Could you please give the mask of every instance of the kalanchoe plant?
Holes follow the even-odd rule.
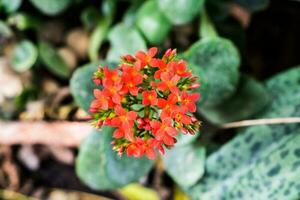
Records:
[[[176,142],[176,137],[179,133],[186,134],[194,134],[200,129],[200,122],[192,115],[196,110],[195,102],[200,98],[200,93],[193,93],[193,90],[199,87],[198,78],[192,75],[192,72],[187,69],[187,65],[185,61],[176,59],[176,49],[172,50],[168,49],[162,58],[156,58],[157,48],[153,47],[147,52],[139,51],[135,53],[135,56],[127,55],[122,57],[121,62],[116,69],[109,69],[107,66],[101,67],[94,73],[93,80],[95,84],[102,87],[102,89],[94,89],[94,99],[89,108],[92,118],[92,124],[99,129],[102,125],[115,127],[112,144],[114,149],[120,156],[126,151],[128,156],[141,157],[145,154],[149,159],[154,159],[157,151],[164,155],[164,148],[171,148]]]

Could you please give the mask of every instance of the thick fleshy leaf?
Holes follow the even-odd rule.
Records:
[[[239,4],[243,7],[249,10],[254,12],[256,11],[260,11],[266,8],[269,4],[269,0],[235,0],[235,2]]]
[[[161,10],[165,15],[172,23],[177,25],[182,24],[184,24],[191,21],[195,16],[199,14],[204,4],[204,0],[157,0],[159,7]]]
[[[247,119],[253,116],[265,108],[269,102],[270,98],[268,92],[263,85],[249,76],[243,75],[240,80],[239,85],[236,92],[230,98],[225,100],[224,102],[219,105],[215,106],[206,106],[200,107],[200,111],[203,116],[211,122],[217,124],[227,123],[239,120]]]
[[[42,61],[49,71],[50,71],[54,74],[63,78],[68,78],[71,72],[67,65],[63,59],[57,52],[55,48],[50,44],[46,42],[42,41],[40,41],[39,44],[38,49],[39,47],[39,54]]]
[[[24,40],[17,44],[13,50],[13,53],[11,59],[11,64],[14,70],[18,71],[19,72],[23,72],[27,70],[33,66],[35,64],[38,54],[37,50],[34,44],[27,40]]]
[[[1,0],[0,3],[0,12],[3,8],[5,12],[10,13],[14,12],[21,6],[22,0]]]
[[[209,38],[205,38],[194,44],[192,46],[184,55],[184,56],[188,61],[191,65],[191,69],[200,77],[200,81],[205,78],[206,84],[206,91],[201,94],[205,100],[203,103],[205,105],[217,105],[221,103],[225,100],[229,98],[235,91],[238,84],[239,76],[239,69],[240,59],[239,54],[237,50],[231,41],[222,38],[216,37]],[[201,72],[203,74],[198,75],[197,72]]]
[[[206,174],[202,180],[188,191],[194,199],[228,199],[232,200],[247,197],[254,199],[298,199],[300,196],[299,189],[300,185],[297,181],[300,177],[300,147],[299,149],[300,135],[300,124],[280,124],[276,125],[266,125],[254,126],[240,130],[239,134],[232,140],[226,144],[219,150],[208,157],[206,164]],[[299,85],[300,75],[300,67],[299,67],[277,75],[266,82],[272,101],[265,111],[258,116],[258,118],[291,117],[300,117],[300,89]]]
[[[169,32],[171,28],[171,24],[167,18],[165,16],[159,9],[156,1],[154,0],[149,0],[151,1],[146,1],[139,10],[137,16],[137,20],[136,24],[139,29],[146,38],[151,44],[159,44],[165,39]]]
[[[90,104],[94,98],[93,94],[93,90],[98,87],[93,83],[92,78],[93,74],[96,70],[98,66],[107,66],[111,68],[117,66],[116,64],[104,62],[99,62],[97,63],[87,64],[79,68],[74,72],[70,81],[70,89],[73,96],[73,97],[78,105],[86,111],[90,110],[89,109]]]
[[[116,25],[116,26],[112,28],[108,36],[108,40],[110,41],[111,47],[108,53],[107,59],[113,61],[119,61],[121,56],[127,54],[134,54],[136,51],[141,50],[146,50],[147,48],[146,44],[143,38],[137,30],[133,27],[128,26],[122,23]]]
[[[112,149],[111,145],[113,129],[105,126],[100,132],[95,130],[85,139],[80,148],[79,154],[76,161],[76,171],[80,179],[86,184],[93,189],[102,190],[118,188],[126,185],[129,183],[136,181],[141,177],[145,175],[152,168],[153,162],[148,159],[144,157],[140,159],[130,158],[125,155],[121,157],[115,152]]]
[[[195,144],[188,144],[186,145],[178,145],[180,146],[175,145],[175,147],[170,150],[167,150],[166,154],[163,158],[165,166],[166,171],[173,179],[177,184],[184,187],[188,187],[193,185],[202,177],[204,173],[205,153],[205,148],[202,146],[198,146]]]
[[[55,15],[59,14],[64,11],[64,10],[68,8],[72,1],[70,0],[30,0],[30,1],[38,10],[44,14],[52,16]]]

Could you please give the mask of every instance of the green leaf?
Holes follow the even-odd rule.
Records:
[[[134,1],[126,11],[123,17],[123,23],[127,25],[128,26],[133,26],[137,20],[137,13],[139,9],[144,2],[142,1]]]
[[[91,37],[89,43],[88,53],[90,60],[94,62],[98,60],[98,52],[101,47],[102,44],[106,38],[114,16],[115,12],[116,2],[113,0],[104,0],[101,7],[103,16],[100,19],[97,26],[96,27],[93,31],[91,35]]]
[[[9,38],[13,36],[13,33],[11,29],[7,24],[0,20],[0,33],[1,37],[5,38]]]
[[[38,46],[39,50],[39,54],[41,59],[44,64],[48,69],[50,71],[54,74],[60,77],[64,78],[68,78],[70,74],[71,71],[70,70],[63,59],[60,55],[58,55],[56,50],[53,46],[46,42],[42,41],[40,41]]]
[[[204,174],[205,148],[200,146],[196,146],[195,144],[190,144],[184,145],[179,146],[175,145],[171,150],[167,150],[166,154],[163,158],[165,165],[166,172],[170,175],[177,184],[181,186],[186,187],[194,185]]]
[[[35,63],[37,59],[38,53],[36,48],[34,44],[31,42],[27,40],[23,40],[17,44],[13,50],[12,56],[11,58],[11,62],[13,69],[19,72],[23,72],[27,70],[32,67]]]
[[[126,185],[129,183],[136,181],[141,177],[145,175],[152,168],[153,162],[148,159],[144,157],[139,159],[134,158],[130,158],[125,155],[121,157],[117,155],[117,153],[113,151],[111,145],[113,129],[109,127],[104,126],[101,131],[94,130],[84,141],[81,145],[80,149],[79,154],[76,161],[76,170],[77,174],[82,181],[90,187],[97,190],[115,189]]]
[[[252,199],[297,199],[300,197],[299,190],[300,185],[296,184],[300,177],[300,147],[299,149],[300,135],[300,124],[280,124],[276,125],[266,125],[254,126],[240,130],[237,136],[226,144],[220,149],[208,157],[206,164],[206,174],[202,180],[188,191],[194,199],[199,199],[203,200],[210,199],[228,199],[233,200],[248,197]],[[266,85],[272,97],[272,101],[265,111],[258,116],[258,118],[291,117],[300,117],[300,66],[274,77],[267,81]]]
[[[169,32],[171,28],[171,24],[169,21],[162,12],[160,12],[156,1],[154,0],[149,0],[151,1],[147,1],[142,5],[137,14],[137,20],[136,25],[138,28],[146,38],[151,44],[159,44],[165,39]]]
[[[111,24],[111,19],[104,17],[102,17],[99,22],[95,29],[93,31],[91,35],[90,42],[89,40],[88,54],[91,61],[97,61],[98,59],[98,52],[104,40],[106,39],[108,30]]]
[[[102,66],[106,65],[110,68],[117,66],[116,64],[104,62],[99,62],[97,63],[87,64],[79,68],[74,72],[70,81],[70,89],[73,96],[77,104],[87,112],[88,112],[90,104],[94,98],[93,94],[93,90],[97,88],[95,84],[93,83],[92,78],[93,74],[96,70],[98,66]]]
[[[130,107],[134,110],[137,111],[145,107],[145,105],[141,104],[135,104]]]
[[[22,0],[1,0],[0,3],[0,12],[2,7],[6,13],[10,13],[14,12],[18,10],[22,3]]]
[[[182,24],[184,24],[191,21],[195,16],[199,14],[204,4],[204,0],[157,0],[159,5],[159,7],[161,10],[165,15],[172,23],[177,25]]]
[[[116,25],[116,26],[112,28],[108,36],[108,40],[110,41],[111,47],[108,53],[107,58],[108,60],[115,61],[119,61],[121,56],[127,54],[133,54],[137,51],[140,50],[144,50],[144,52],[147,48],[146,44],[144,40],[138,31],[133,27],[126,26],[126,25],[121,23]]]
[[[235,2],[239,4],[243,7],[253,12],[260,11],[266,8],[269,4],[269,0],[235,0]]]
[[[84,9],[83,10],[80,15],[80,19],[82,23],[85,27],[85,28],[89,29],[93,29],[97,24],[101,17],[98,9],[97,9],[94,7],[90,6]]]
[[[30,0],[30,1],[38,10],[44,14],[51,16],[53,16],[61,13],[69,7],[72,2],[71,0]]]
[[[239,200],[248,197],[251,199],[271,200],[284,199],[299,199],[300,196],[299,191],[300,183],[299,185],[300,171],[300,150],[299,146],[300,140],[300,130],[293,132],[283,138],[278,142],[274,143],[262,152],[254,159],[250,160],[246,165],[236,170],[232,169],[234,173],[223,177],[215,184],[211,185],[209,178],[205,178],[201,183],[204,185],[199,184],[194,187],[190,192],[192,198],[196,200],[224,199],[225,200]],[[223,163],[218,163],[220,167],[218,170],[224,170]],[[208,177],[212,177],[212,173],[209,173]],[[207,164],[207,169],[212,166]],[[216,173],[215,176],[219,176]]]
[[[219,105],[215,106],[206,106],[200,107],[200,111],[202,115],[212,123],[219,124],[226,123],[249,118],[253,116],[265,108],[269,102],[270,98],[268,92],[263,85],[249,76],[243,75],[241,78],[240,83],[235,94],[225,101]]]
[[[203,9],[201,13],[201,22],[199,27],[200,27],[199,33],[200,37],[204,38],[207,37],[217,37],[218,35],[214,25],[210,19],[210,18],[207,13],[205,9]]]
[[[185,52],[184,56],[187,60],[191,66],[192,71],[200,77],[200,82],[205,81],[206,86],[205,90],[207,90],[201,94],[204,100],[203,104],[208,106],[217,105],[221,103],[225,100],[229,98],[235,91],[238,83],[239,77],[239,73],[238,69],[240,64],[240,58],[239,54],[237,50],[231,41],[217,37],[212,38],[205,38],[193,44],[191,48],[186,52]]]
[[[14,26],[19,30],[24,31],[24,30],[33,29],[37,29],[41,26],[42,22],[38,18],[33,15],[26,13],[18,12],[20,13],[16,13],[10,16],[9,15],[8,21],[7,19],[9,25]]]

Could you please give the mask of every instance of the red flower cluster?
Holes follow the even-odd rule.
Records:
[[[201,96],[197,93],[191,93],[192,90],[199,87],[198,78],[193,76],[191,71],[187,70],[187,65],[185,61],[176,59],[176,50],[168,49],[161,59],[154,57],[157,53],[157,48],[153,47],[147,52],[140,51],[136,52],[135,56],[127,55],[123,57],[120,65],[114,69],[110,69],[107,67],[100,68],[94,73],[93,80],[96,85],[101,85],[102,89],[95,89],[94,94],[95,98],[90,106],[90,111],[94,120],[93,124],[99,128],[103,125],[115,127],[116,129],[113,134],[114,140],[112,143],[116,152],[117,150],[121,156],[125,150],[128,156],[141,157],[145,154],[149,159],[154,159],[157,150],[164,155],[164,147],[170,148],[175,144],[176,140],[175,138],[179,132],[186,134],[194,134],[200,129],[200,122],[191,114],[196,111],[196,107],[195,103]]]

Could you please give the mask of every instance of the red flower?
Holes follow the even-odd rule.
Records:
[[[120,65],[120,69],[121,68],[123,72],[123,76],[131,77],[138,84],[142,83],[143,79],[143,75],[140,72],[141,69],[140,62],[135,62],[134,66],[131,66],[127,64],[124,64]]]
[[[172,125],[172,119],[170,118],[165,118],[161,121],[163,122],[157,121],[151,121],[150,123],[153,130],[154,135],[157,140],[160,140],[164,142],[164,144],[172,146],[175,142],[174,138],[172,138],[178,134],[178,132]]]
[[[108,82],[119,83],[121,80],[121,76],[119,76],[118,71],[118,69],[111,70],[106,67],[104,67],[103,70],[104,75],[103,80],[103,84],[105,84],[105,82],[110,81]]]
[[[176,50],[168,49],[162,58],[156,58],[157,48],[150,48],[148,52],[138,51],[134,57],[130,55],[123,56],[121,62],[116,69],[109,69],[108,67],[100,68],[93,74],[93,80],[96,85],[103,85],[103,90],[95,89],[94,92],[95,97],[90,106],[91,117],[93,120],[92,124],[99,129],[102,125],[116,127],[116,129],[113,133],[113,148],[120,156],[126,151],[128,156],[133,156],[139,158],[145,155],[150,159],[154,159],[157,151],[164,155],[164,147],[170,148],[175,144],[176,140],[175,138],[180,131],[183,134],[195,134],[199,129],[201,124],[191,113],[196,111],[196,102],[201,95],[194,93],[191,94],[185,91],[191,91],[199,86],[199,79],[193,76],[189,70],[185,61],[176,59]],[[142,119],[134,109],[138,109],[139,114],[143,114]],[[140,105],[140,108],[136,108],[132,105]]]
[[[138,118],[137,121],[139,130],[140,129],[146,129],[144,130],[149,131],[151,130],[150,119],[148,118]]]
[[[147,140],[147,147],[145,151],[146,154],[148,158],[153,159],[155,158],[155,153],[154,149],[157,148],[159,152],[160,152],[163,156],[165,152],[163,146],[162,142],[159,141],[154,138],[151,138]]]
[[[176,56],[176,51],[178,50],[174,49],[173,50],[171,48],[167,49],[167,50],[164,55],[163,58],[163,59],[167,59],[168,60],[174,58],[175,54]]]
[[[181,99],[181,106],[182,106],[187,110],[191,112],[195,112],[196,110],[196,106],[195,102],[200,98],[200,95],[197,93],[190,94],[186,92],[182,92]]]
[[[157,94],[156,91],[152,90],[150,91],[144,91],[142,94],[142,104],[145,105],[156,105],[158,100],[157,98]]]
[[[94,89],[94,95],[96,99],[92,101],[91,105],[90,106],[90,111],[94,113],[95,111],[96,113],[99,109],[103,110],[106,110],[111,107],[112,107],[112,102],[108,97],[106,93],[98,89]]]
[[[177,62],[174,68],[175,72],[178,76],[184,77],[188,77],[192,75],[190,71],[186,71],[186,62],[182,60],[181,60]]]
[[[172,118],[174,118],[176,122],[184,124],[191,124],[192,122],[192,120],[190,116],[186,115],[186,109],[182,107],[176,107],[173,113],[171,114],[173,114]]]
[[[138,96],[139,87],[136,86],[141,83],[141,81],[130,76],[131,75],[125,74],[124,74],[122,78],[122,79],[124,83],[121,94],[127,94],[125,93],[130,92],[130,94],[134,96]]]
[[[161,118],[168,117],[170,117],[172,112],[173,112],[175,108],[176,110],[178,100],[178,96],[174,94],[171,94],[169,95],[167,100],[160,98],[158,100],[157,106],[162,109]]]
[[[142,51],[140,51],[136,52],[135,57],[136,55],[136,58],[140,60],[142,64],[143,67],[151,62],[152,59],[156,54],[158,50],[156,47],[153,47],[149,49],[147,53],[146,53]]]
[[[116,104],[120,104],[121,103],[122,95],[121,97],[120,92],[122,88],[122,83],[120,82],[114,84],[111,80],[106,80],[103,85],[104,87],[104,88],[103,92],[107,95],[111,97],[112,101]]]
[[[119,128],[115,130],[113,134],[113,137],[118,139],[124,137],[129,141],[133,141],[134,139],[133,131],[130,129],[124,130],[123,128]]]
[[[121,59],[123,62],[128,63],[134,63],[136,61],[134,57],[130,55],[124,55],[126,56],[122,56]]]
[[[143,149],[144,141],[140,138],[136,138],[136,141],[133,142],[128,145],[127,150],[127,154],[129,157],[133,156],[137,158],[139,158],[143,156],[144,154],[144,147]]]
[[[177,87],[177,83],[180,79],[181,78],[177,75],[173,76],[173,77],[168,73],[165,72],[161,74],[161,80],[163,81],[157,84],[157,89],[161,91],[164,91],[168,89],[169,90],[173,93],[176,94],[178,94],[179,90]]]
[[[123,130],[127,130],[126,131],[132,128],[134,124],[134,119],[135,121],[137,117],[137,113],[133,111],[126,112],[121,106],[117,105],[115,108],[115,112],[117,116],[114,118],[113,118],[111,122],[112,126],[119,127],[123,128]]]
[[[133,156],[138,158],[142,157],[145,153],[149,159],[154,160],[156,155],[155,149],[157,148],[161,154],[164,154],[164,150],[161,142],[153,138],[151,138],[145,141],[140,138],[136,138],[136,140],[130,143],[127,148],[127,155],[129,156]]]

